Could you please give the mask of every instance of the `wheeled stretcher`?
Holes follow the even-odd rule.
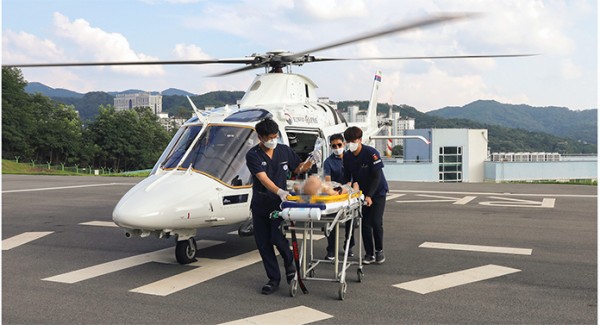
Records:
[[[299,253],[300,265],[296,278],[290,283],[290,296],[295,296],[297,292],[299,281],[308,280],[338,282],[339,286],[338,295],[340,300],[344,300],[347,290],[346,273],[351,266],[357,266],[357,272],[358,282],[362,282],[363,277],[362,262],[362,226],[360,220],[362,218],[361,207],[365,198],[360,191],[351,191],[347,194],[333,195],[315,195],[311,196],[301,195],[294,195],[288,196],[288,201],[282,203],[279,217],[288,222],[286,229],[293,231],[301,231],[303,235],[301,248]],[[351,229],[358,227],[359,240],[356,244],[359,250],[357,260],[349,260],[348,256],[350,241],[353,231],[349,231],[349,238],[347,238],[343,256],[339,255],[340,224],[344,224],[349,220]],[[316,236],[315,232],[321,232],[328,236],[335,235],[335,252],[333,261],[315,258],[314,241],[321,238]],[[333,264],[334,271],[331,277],[327,278],[316,277],[316,270],[318,265]]]

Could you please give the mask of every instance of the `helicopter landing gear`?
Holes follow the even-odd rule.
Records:
[[[176,258],[178,263],[183,264],[188,264],[196,261],[195,257],[197,250],[196,242],[193,237],[189,237],[188,239],[177,241],[176,246]]]

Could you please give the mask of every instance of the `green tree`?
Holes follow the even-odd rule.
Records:
[[[71,164],[79,162],[79,154],[82,143],[82,129],[81,122],[76,112],[73,107],[58,103],[40,94],[34,94],[32,98],[34,122],[36,126],[36,136],[32,137],[30,141],[35,150],[35,156],[37,161],[49,161],[55,163],[66,163]]]
[[[93,150],[95,154],[95,165],[120,170],[146,169],[152,167],[169,141],[169,135],[161,126],[156,115],[148,107],[116,112],[113,106],[101,106],[95,121],[89,124],[89,136],[96,147]]]
[[[30,145],[29,140],[35,135],[35,128],[30,97],[24,90],[27,83],[22,76],[21,70],[14,68],[8,68],[2,67],[2,157],[6,159],[14,159],[15,156],[20,156],[23,160],[32,158],[34,154],[34,148]]]

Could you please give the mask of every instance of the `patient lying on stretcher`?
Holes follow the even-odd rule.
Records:
[[[345,185],[340,184],[336,182],[324,182],[316,175],[312,175],[307,178],[304,183],[295,184],[293,188],[297,193],[305,195],[335,195],[346,194],[350,192],[359,192],[359,187],[357,182],[353,183],[352,187]]]

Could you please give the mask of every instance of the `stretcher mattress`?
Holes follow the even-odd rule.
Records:
[[[286,220],[297,221],[318,221],[323,216],[335,214],[344,208],[354,206],[360,206],[358,203],[362,195],[362,192],[354,192],[356,193],[351,193],[336,195],[314,195],[310,196],[304,195],[291,195],[287,197],[288,201],[282,202],[281,207],[282,208],[281,217]]]

